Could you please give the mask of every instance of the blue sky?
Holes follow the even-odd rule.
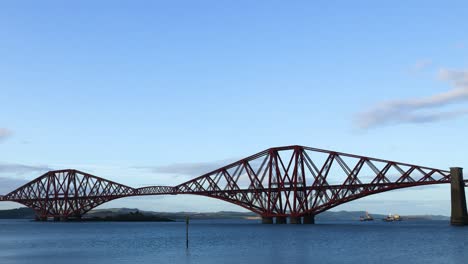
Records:
[[[464,1],[422,1],[377,3],[373,1],[192,1],[84,1],[71,4],[60,1],[12,1],[0,3],[0,174],[2,195],[21,182],[35,178],[48,169],[74,168],[136,187],[151,184],[176,184],[199,175],[203,169],[214,169],[225,161],[241,158],[273,146],[296,144],[366,155],[441,168],[459,165],[468,169],[466,132],[468,127],[468,36],[466,32],[468,4]],[[431,213],[449,214],[449,187],[443,186],[378,194],[335,209],[368,210],[372,212]],[[236,206],[199,197],[178,196],[122,199],[103,205],[107,207],[125,206],[164,211],[196,211],[241,210]],[[158,173],[158,168],[175,168],[175,173]],[[14,207],[18,204],[2,203],[0,208]]]

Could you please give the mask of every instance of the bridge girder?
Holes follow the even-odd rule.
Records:
[[[295,145],[268,149],[173,187],[169,186],[151,186],[140,188],[134,188],[76,170],[67,170],[51,171],[26,184],[4,196],[0,197],[0,201],[15,201],[34,209],[39,217],[68,217],[81,216],[93,208],[111,200],[130,196],[187,194],[200,195],[218,199],[239,205],[265,217],[281,217],[288,216],[295,217],[315,215],[341,204],[370,195],[396,189],[426,185],[450,183],[450,171],[362,156]]]

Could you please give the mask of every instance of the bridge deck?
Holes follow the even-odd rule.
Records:
[[[72,169],[64,170],[50,171],[13,191],[0,197],[0,201],[15,201],[34,209],[40,217],[55,216],[80,216],[103,203],[119,198],[135,196],[188,194],[201,195],[233,203],[264,216],[297,216],[318,213],[343,203],[369,195],[395,189],[435,184],[445,184],[451,182],[450,171],[368,157],[295,145],[268,149],[175,186],[151,186],[135,188]],[[468,186],[468,180],[464,180],[465,186]]]

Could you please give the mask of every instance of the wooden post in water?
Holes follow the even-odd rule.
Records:
[[[189,242],[188,234],[189,228],[189,216],[186,216],[186,247],[188,250]]]

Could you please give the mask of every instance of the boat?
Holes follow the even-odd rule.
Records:
[[[400,215],[396,214],[392,215],[393,214],[390,214],[385,218],[382,220],[388,222],[401,221],[401,219]]]
[[[367,210],[365,213],[365,216],[360,216],[360,221],[372,221],[374,220],[372,216],[368,214]]]

